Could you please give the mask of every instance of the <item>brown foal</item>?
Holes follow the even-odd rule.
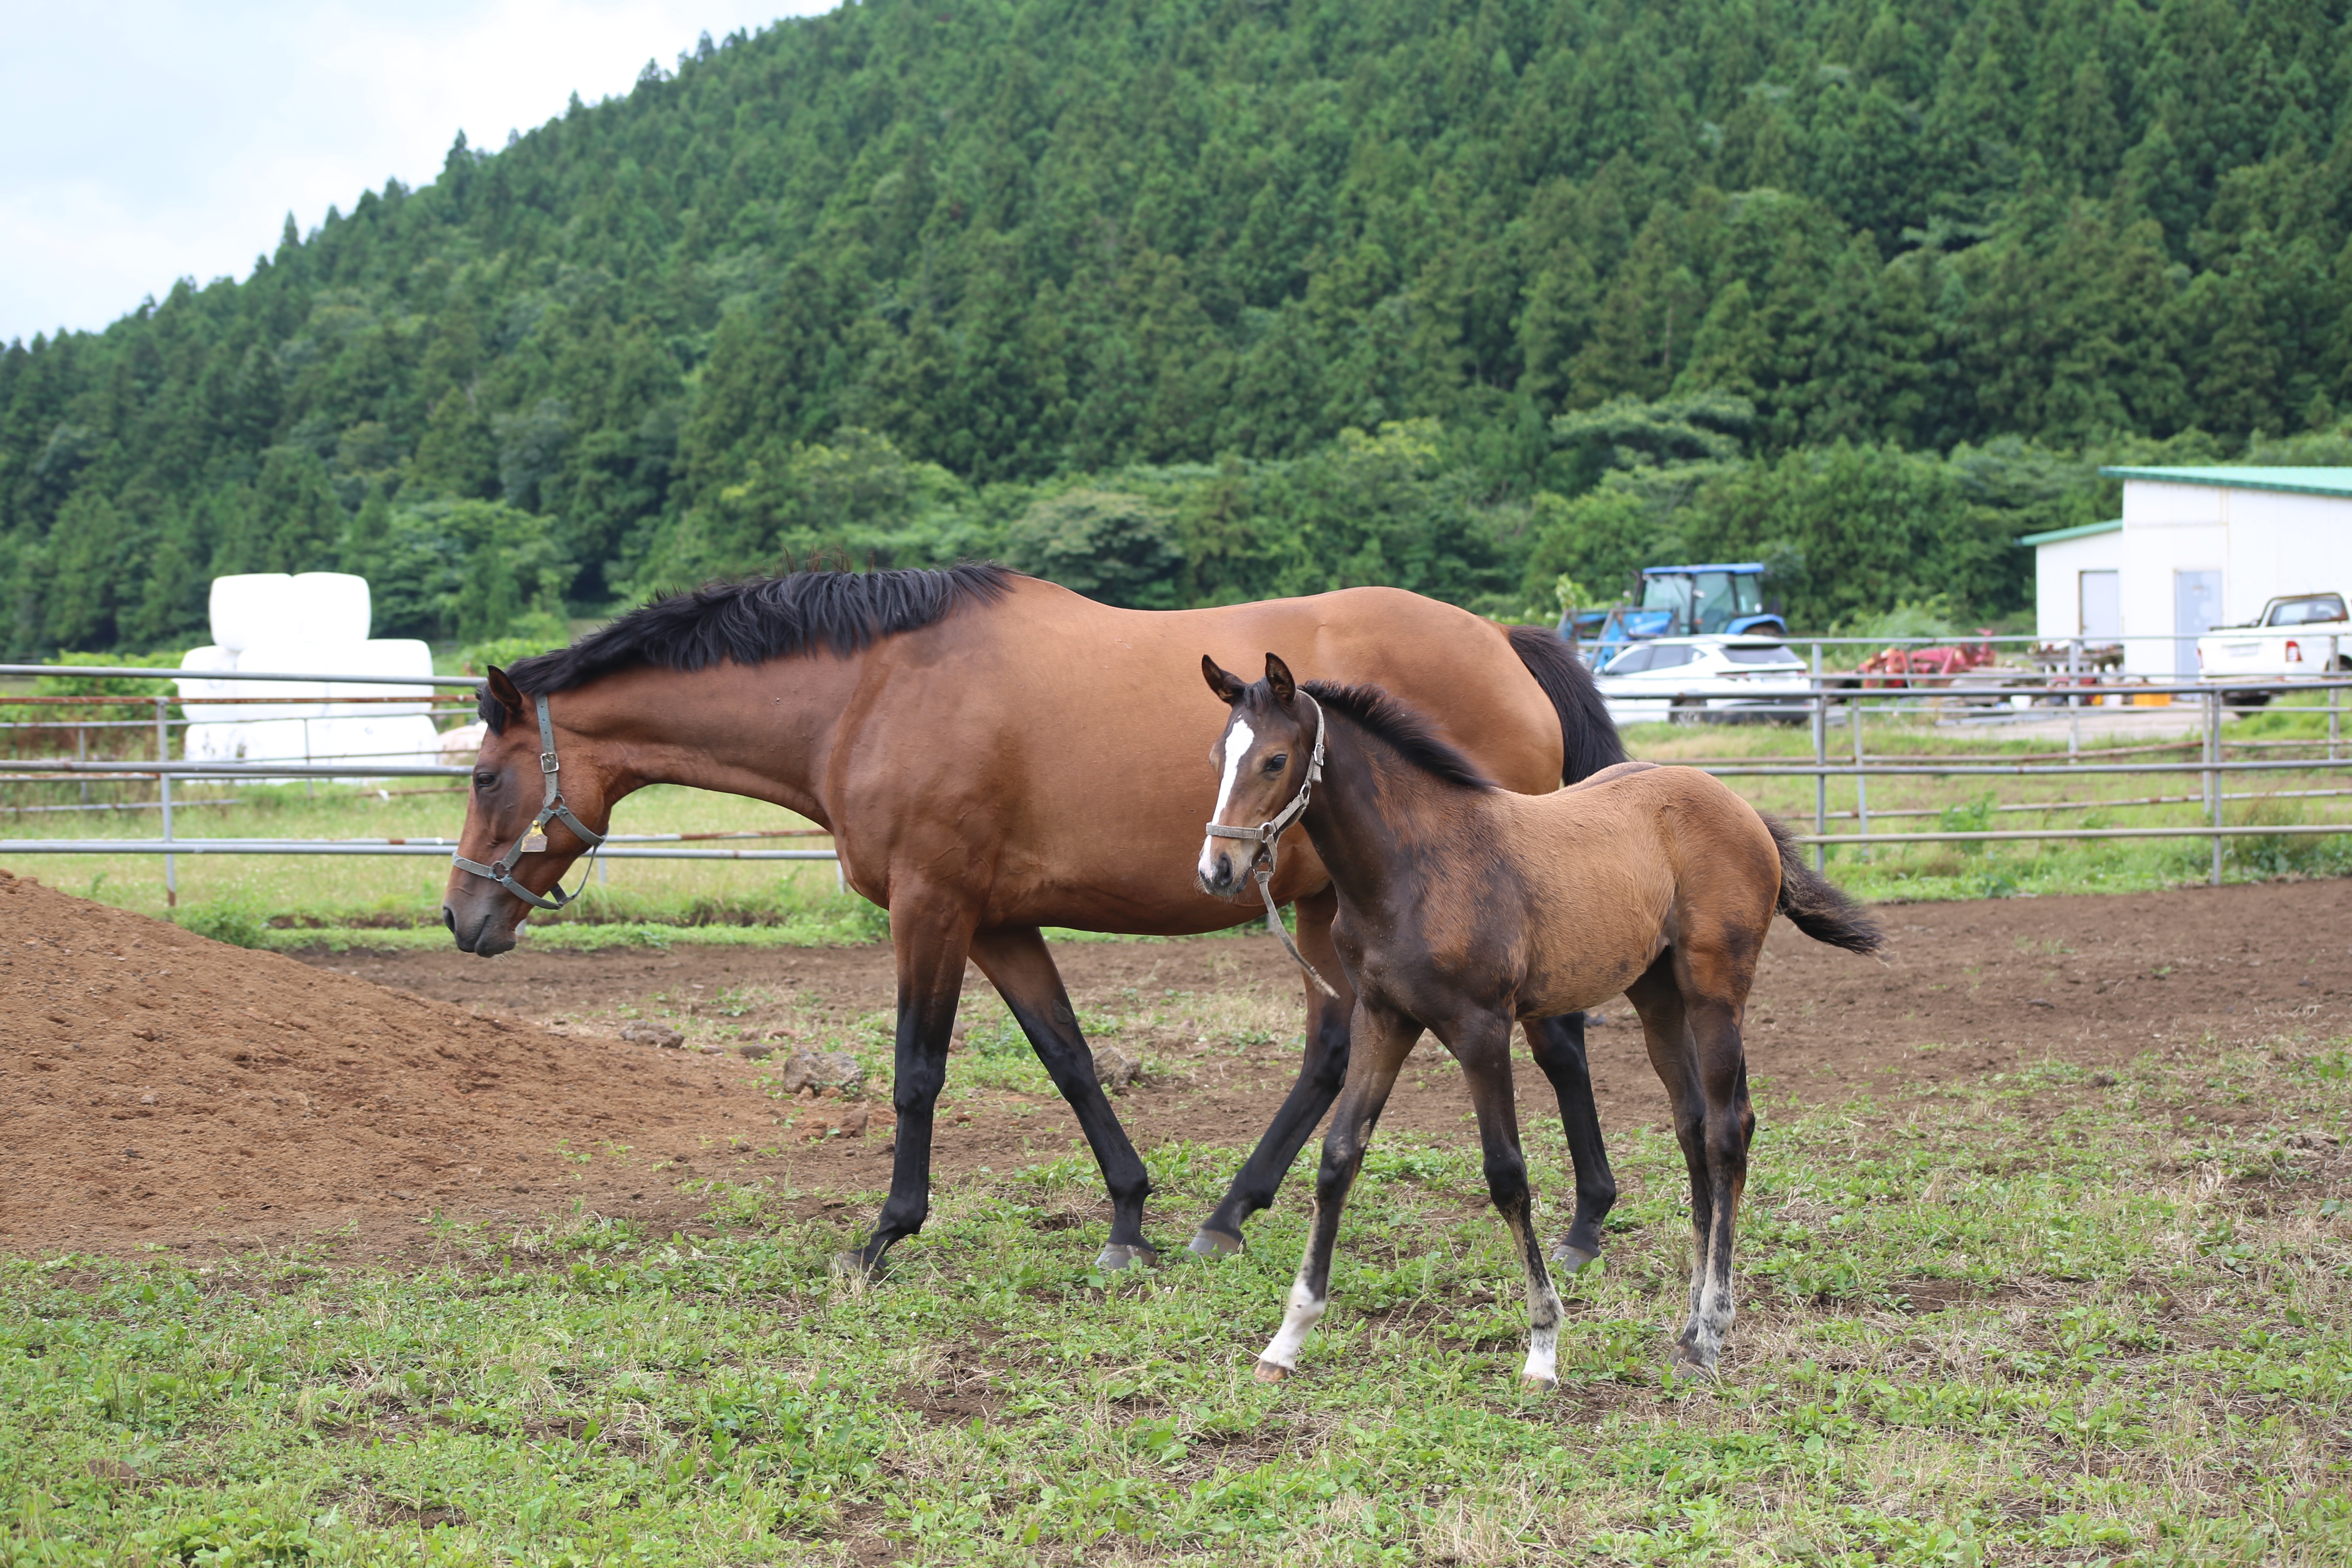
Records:
[[[1259,1377],[1276,1381],[1294,1368],[1304,1338],[1326,1310],[1330,1260],[1342,1206],[1401,1067],[1424,1030],[1433,1031],[1463,1066],[1478,1121],[1489,1191],[1523,1258],[1532,1333],[1522,1376],[1533,1386],[1554,1383],[1559,1306],[1536,1229],[1513,1100],[1509,1040],[1514,1022],[1588,1008],[1624,992],[1637,1009],[1690,1174],[1696,1261],[1675,1363],[1712,1370],[1733,1319],[1732,1237],[1753,1126],[1740,1029],[1756,964],[1776,910],[1814,939],[1868,954],[1881,936],[1864,910],[1806,868],[1785,831],[1710,775],[1695,769],[1625,763],[1574,787],[1538,797],[1504,792],[1428,723],[1374,687],[1296,682],[1285,661],[1268,653],[1264,680],[1249,684],[1202,657],[1208,686],[1232,710],[1213,753],[1220,794],[1195,871],[1205,892],[1226,893],[1246,878],[1259,851],[1234,848],[1295,805],[1339,901],[1332,937],[1356,995],[1348,1071],[1324,1144],[1306,1248],[1281,1327],[1259,1359]]]
[[[742,795],[800,813],[832,831],[849,887],[888,910],[899,979],[894,1100],[898,1114],[890,1194],[859,1258],[869,1268],[928,1215],[933,1116],[968,959],[992,982],[1070,1105],[1102,1169],[1113,1205],[1106,1268],[1156,1258],[1141,1229],[1147,1175],[1101,1089],[1040,927],[1173,935],[1223,930],[1258,915],[1255,887],[1240,902],[1203,893],[1184,863],[1200,825],[1192,772],[1217,727],[1190,682],[1202,647],[1236,659],[1276,642],[1297,651],[1310,671],[1447,704],[1444,733],[1504,788],[1549,791],[1623,758],[1590,676],[1547,631],[1503,628],[1456,607],[1380,587],[1192,612],[1121,610],[989,565],[941,571],[812,572],[709,586],[642,606],[567,648],[492,672],[482,707],[488,724],[444,914],[460,949],[487,956],[509,950],[520,922],[608,826],[615,802],[659,782]],[[1335,902],[1314,849],[1296,834],[1271,891],[1297,909],[1297,942],[1342,994],[1308,994],[1307,1047],[1298,1081],[1193,1244],[1197,1251],[1238,1250],[1243,1222],[1264,1206],[1340,1087],[1353,1004],[1328,936]],[[1560,1247],[1571,1264],[1593,1255],[1614,1190],[1591,1103],[1580,1016],[1530,1021],[1535,1058],[1554,1083],[1578,1168],[1578,1213]]]

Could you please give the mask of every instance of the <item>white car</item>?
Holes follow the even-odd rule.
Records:
[[[2343,595],[2330,592],[2273,597],[2251,626],[2220,627],[2198,639],[2196,647],[2200,680],[2210,683],[2249,682],[2248,688],[2223,693],[2230,706],[2261,706],[2274,694],[2257,684],[2325,679],[2352,668],[2352,624]]]
[[[1596,677],[1612,719],[1618,723],[1665,721],[1686,722],[1749,719],[1796,721],[1809,715],[1813,690],[1806,664],[1785,645],[1772,638],[1700,636],[1644,640],[1617,655]]]

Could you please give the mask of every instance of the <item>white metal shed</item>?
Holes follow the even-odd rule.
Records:
[[[2328,591],[2352,594],[2352,468],[2146,468],[2109,467],[2102,474],[2123,480],[2123,516],[2117,520],[2024,536],[2019,543],[2036,547],[2037,634],[2046,640],[2177,637],[2175,642],[2136,640],[2126,644],[2125,670],[2151,677],[2195,676],[2194,637],[2214,626],[2251,621],[2273,595]]]

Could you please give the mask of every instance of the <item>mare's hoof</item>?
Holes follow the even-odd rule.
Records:
[[[878,1261],[869,1265],[861,1251],[853,1249],[835,1253],[830,1259],[830,1272],[836,1278],[870,1281],[878,1280],[887,1270],[887,1262]]]
[[[1244,1250],[1244,1241],[1239,1236],[1215,1230],[1203,1226],[1187,1246],[1189,1252],[1198,1257],[1218,1258],[1242,1255]]]
[[[1598,1254],[1591,1250],[1573,1246],[1563,1240],[1555,1245],[1549,1255],[1550,1261],[1565,1274],[1574,1275],[1597,1259]]]
[[[1559,1385],[1556,1379],[1546,1378],[1522,1373],[1519,1378],[1523,1391],[1531,1394],[1545,1394],[1556,1391]]]
[[[1254,1370],[1255,1380],[1267,1384],[1277,1384],[1286,1380],[1290,1374],[1289,1370],[1262,1359],[1256,1362]]]
[[[1157,1268],[1160,1260],[1158,1251],[1147,1243],[1129,1244],[1113,1243],[1106,1247],[1097,1259],[1095,1266],[1097,1271],[1104,1273],[1120,1272],[1135,1267]]]

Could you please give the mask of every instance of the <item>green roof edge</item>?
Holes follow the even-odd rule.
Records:
[[[2275,477],[2285,470],[2276,468],[2256,468],[2240,471],[2219,467],[2173,468],[2104,466],[2097,470],[2102,477],[2221,488],[2352,497],[2352,485],[2339,480],[2333,483],[2301,483]],[[2314,471],[2338,474],[2344,472],[2341,468],[2317,468]],[[2241,472],[2248,477],[2228,477]]]
[[[2122,530],[2123,522],[2121,519],[2111,520],[2021,536],[2013,542],[2019,546],[2034,546]]]

